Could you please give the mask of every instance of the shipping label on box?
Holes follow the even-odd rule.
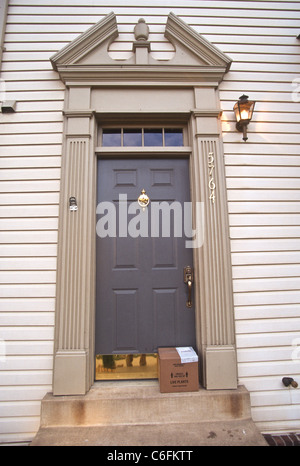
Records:
[[[158,363],[159,367],[158,370],[160,389],[162,393],[197,391],[199,388],[198,373],[198,357],[192,347],[173,347],[169,348],[158,348]]]

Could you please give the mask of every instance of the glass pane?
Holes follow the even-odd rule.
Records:
[[[163,142],[162,129],[145,129],[144,132],[144,146],[162,146],[163,144]]]
[[[126,146],[142,146],[142,130],[140,129],[124,129],[123,134],[123,145]]]
[[[165,146],[183,146],[183,130],[181,129],[165,129]]]
[[[104,355],[96,355],[96,370],[95,379],[97,380],[148,379],[158,378],[157,361],[157,356],[156,352],[151,354],[126,354]]]
[[[103,129],[102,140],[102,146],[110,147],[115,146],[121,146],[121,129]]]

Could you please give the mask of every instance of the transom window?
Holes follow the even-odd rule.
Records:
[[[183,135],[183,128],[102,128],[101,146],[106,147],[150,147],[156,146],[160,147],[179,146],[184,146]]]

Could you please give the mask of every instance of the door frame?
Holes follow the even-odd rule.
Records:
[[[94,365],[96,254],[96,190],[97,156],[114,156],[115,148],[103,148],[98,145],[97,127],[103,123],[125,120],[183,123],[187,126],[189,145],[178,149],[178,154],[190,157],[191,200],[195,207],[199,201],[203,207],[201,216],[196,215],[199,231],[204,227],[203,245],[193,250],[195,275],[196,279],[194,283],[197,351],[199,355],[201,382],[207,389],[237,388],[237,373],[230,252],[224,159],[222,149],[218,86],[230,64],[230,60],[178,18],[170,13],[166,28],[166,35],[175,45],[179,56],[168,63],[152,63],[148,43],[143,48],[139,42],[135,61],[121,64],[107,62],[102,66],[92,62],[96,42],[98,47],[96,57],[107,52],[107,46],[116,36],[117,28],[115,14],[111,14],[51,58],[52,64],[66,84],[59,221],[53,391],[54,395],[85,394],[94,382]],[[159,157],[174,154],[174,148],[149,149],[148,153]],[[75,197],[79,209],[70,211],[70,197]],[[117,154],[125,156],[134,153],[134,149],[123,148]],[[184,63],[180,62],[184,50],[187,59]],[[95,34],[99,34],[99,41],[95,42]],[[196,57],[200,64],[195,65]]]

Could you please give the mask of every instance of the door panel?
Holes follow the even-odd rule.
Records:
[[[186,236],[174,235],[174,214],[172,210],[159,215],[160,223],[159,228],[151,228],[152,208],[160,202],[167,201],[169,205],[175,201],[182,204],[190,201],[189,174],[189,164],[187,159],[140,159],[114,160],[98,160],[98,203],[110,201],[114,203],[116,215],[116,237],[97,237],[97,301],[96,324],[96,354],[147,353],[156,353],[159,346],[195,346],[195,332],[194,309],[186,307],[188,293],[187,286],[183,281],[183,268],[188,265],[192,266],[192,250],[185,247]],[[143,188],[150,198],[150,205],[143,211],[128,213],[129,204],[136,201]],[[134,237],[130,237],[130,224],[135,225],[138,232],[146,215],[148,219],[147,235]],[[127,204],[123,201],[119,203],[119,195],[127,195]],[[119,218],[127,218],[126,229]],[[170,235],[164,227],[170,223]]]
[[[113,290],[115,315],[115,351],[121,351],[125,349],[128,351],[137,351],[138,343],[138,301],[138,290],[134,289],[119,289]]]

